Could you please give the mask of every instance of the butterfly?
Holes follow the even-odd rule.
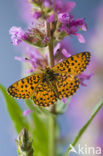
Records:
[[[53,68],[47,67],[44,69],[42,69],[40,73],[34,74],[33,74],[22,79],[21,79],[10,86],[7,90],[10,95],[16,98],[25,99],[32,98],[32,99],[36,105],[42,106],[46,107],[56,103],[56,102],[58,99],[67,98],[73,95],[78,89],[80,85],[80,80],[78,77],[78,75],[84,71],[89,63],[91,55],[90,52],[83,52],[73,55],[54,66]]]

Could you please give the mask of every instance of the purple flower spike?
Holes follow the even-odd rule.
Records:
[[[21,43],[23,38],[24,40],[25,38],[25,33],[22,29],[21,27],[16,27],[15,26],[11,27],[11,29],[9,31],[10,36],[11,34],[11,38],[13,45],[17,45]]]
[[[32,111],[28,109],[27,111],[26,109],[23,113],[24,117],[25,116],[29,115]]]

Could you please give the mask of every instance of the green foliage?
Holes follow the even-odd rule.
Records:
[[[12,121],[17,132],[19,133],[22,129],[22,128],[26,127],[25,128],[29,129],[29,125],[27,120],[26,119],[23,115],[22,111],[15,99],[10,96],[7,92],[7,91],[4,86],[0,84],[0,89],[4,97],[6,104],[7,109]]]

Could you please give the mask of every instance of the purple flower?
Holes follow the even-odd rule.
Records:
[[[68,35],[75,35],[78,39],[80,43],[85,43],[85,40],[82,34],[76,32],[80,31],[78,30],[82,30],[86,31],[87,29],[86,23],[85,22],[83,18],[81,19],[75,19],[70,15],[66,13],[58,15],[58,18],[61,23],[61,25],[59,29],[61,32],[65,32],[67,36]],[[62,16],[63,14],[63,18]]]
[[[18,27],[14,26],[10,28],[9,33],[11,36],[11,38],[13,45],[17,45],[21,43],[24,38],[25,40],[25,33],[21,27]]]
[[[70,17],[69,13],[62,13],[58,14],[58,20],[62,23],[68,23],[70,18]]]
[[[69,24],[71,26],[77,26],[75,27],[79,26],[81,28],[83,26],[87,27],[86,26],[86,22],[85,24],[84,18],[80,18],[74,19],[72,16]]]

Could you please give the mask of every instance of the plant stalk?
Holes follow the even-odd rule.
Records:
[[[50,129],[49,136],[49,156],[55,156],[56,151],[55,150],[55,132],[56,122],[56,118],[50,115],[49,126],[49,131]],[[50,23],[46,22],[46,25],[47,35],[50,39],[49,46],[48,44],[49,55],[48,62],[50,67],[52,68],[54,66],[54,62],[53,47],[53,39],[50,27]],[[51,110],[52,113],[56,112],[55,111],[55,107],[54,104]]]
[[[54,61],[53,48],[53,39],[50,28],[50,23],[46,22],[47,35],[50,39],[49,46],[48,44],[49,54],[49,58],[48,59],[50,60],[48,60],[50,68],[51,66],[51,69],[54,65]]]

